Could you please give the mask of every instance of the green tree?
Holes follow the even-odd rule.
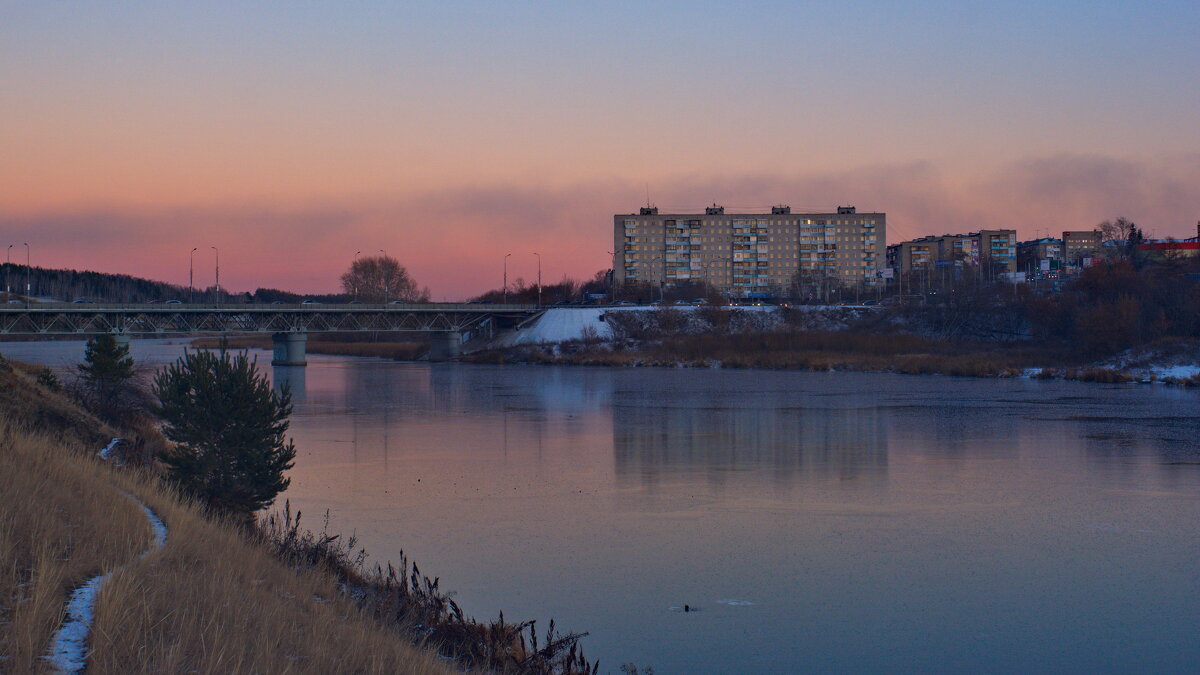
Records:
[[[134,376],[134,364],[128,345],[118,343],[113,334],[103,333],[88,340],[85,349],[85,362],[77,367],[91,394],[101,401],[109,401],[122,391]]]
[[[169,477],[216,512],[247,516],[270,505],[291,481],[283,473],[292,467],[295,454],[294,443],[285,437],[292,408],[290,389],[273,390],[269,381],[244,354],[232,356],[223,348],[217,352],[205,350],[190,352],[155,375],[153,391],[159,402],[158,413],[165,423],[164,433],[175,445],[163,453],[162,458],[167,466]]]

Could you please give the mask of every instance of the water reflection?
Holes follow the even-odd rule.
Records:
[[[614,405],[612,411],[614,466],[619,485],[652,487],[666,480],[687,478],[697,473],[714,486],[724,484],[736,471],[769,470],[778,482],[788,483],[799,474],[847,480],[869,476],[880,479],[886,471],[888,460],[887,426],[878,408],[833,409],[827,408],[711,408],[664,406],[657,407]]]
[[[307,368],[303,366],[272,366],[273,387],[278,391],[282,391],[285,387],[289,389],[292,397],[293,405],[300,405],[306,402],[307,395],[306,388],[306,378]]]

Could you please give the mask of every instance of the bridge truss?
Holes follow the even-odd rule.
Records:
[[[325,306],[220,305],[210,306],[134,305],[112,306],[90,305],[30,305],[0,307],[0,334],[65,335],[111,333],[128,335],[353,332],[420,332],[473,333],[483,328],[491,328],[497,319],[509,325],[521,324],[541,314],[541,307],[521,305],[478,305],[440,304],[395,306],[347,305]]]

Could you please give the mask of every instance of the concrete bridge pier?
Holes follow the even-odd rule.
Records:
[[[272,366],[306,366],[306,349],[307,333],[276,333],[272,335],[273,347]]]
[[[445,331],[431,333],[431,344],[428,359],[432,361],[446,361],[454,359],[461,354],[463,333],[459,331]]]

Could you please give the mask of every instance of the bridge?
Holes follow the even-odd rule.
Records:
[[[0,335],[82,336],[109,333],[124,341],[134,336],[145,337],[185,334],[211,335],[246,334],[272,334],[274,347],[273,365],[306,365],[306,341],[309,332],[408,332],[429,334],[432,339],[430,359],[443,361],[458,355],[465,340],[493,335],[496,330],[519,327],[541,315],[545,308],[536,305],[432,303],[428,304],[173,304],[169,303],[129,304],[59,303],[11,302],[0,306]]]

